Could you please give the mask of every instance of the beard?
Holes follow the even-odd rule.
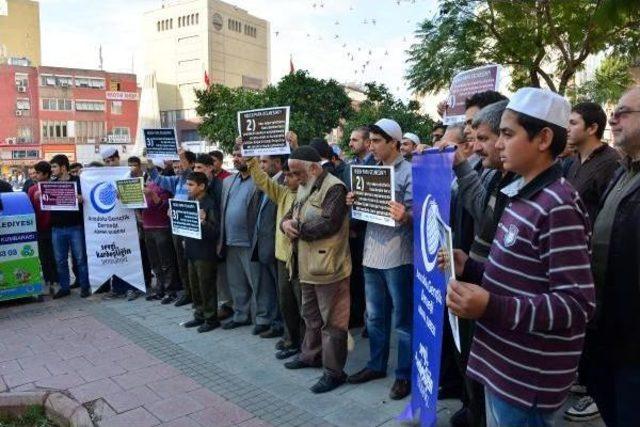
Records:
[[[306,184],[300,183],[296,194],[296,202],[303,204],[311,194],[312,189],[315,184],[317,180],[317,176],[310,175],[308,180]]]

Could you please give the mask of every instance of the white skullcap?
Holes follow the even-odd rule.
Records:
[[[399,125],[396,121],[389,119],[384,118],[377,121],[374,125],[381,129],[389,136],[399,143],[402,139],[402,131]]]
[[[408,132],[403,135],[403,139],[408,139],[412,141],[415,145],[420,145],[420,138],[416,134],[409,132]]]
[[[105,147],[101,152],[101,156],[103,159],[107,159],[111,157],[112,157],[118,153],[117,149],[114,147]]]
[[[506,108],[556,125],[566,129],[568,126],[569,118],[571,111],[571,106],[567,99],[560,95],[549,90],[529,87],[525,87],[518,90],[511,98]]]

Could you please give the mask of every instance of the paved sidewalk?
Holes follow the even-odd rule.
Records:
[[[288,371],[273,357],[275,341],[252,336],[250,326],[230,331],[217,330],[203,335],[178,324],[190,318],[190,310],[147,301],[103,301],[97,296],[82,301],[76,294],[63,300],[0,306],[0,391],[48,388],[68,391],[77,399],[90,404],[101,426],[217,426],[397,426],[396,416],[402,411],[408,399],[398,402],[387,399],[393,377],[361,385],[346,385],[326,395],[314,395],[308,389],[322,375],[319,369]],[[356,335],[356,348],[349,356],[346,372],[355,372],[366,363],[369,345]],[[450,416],[460,405],[454,401],[442,401],[439,405],[439,425],[446,426]],[[601,426],[603,423],[588,423],[581,426]],[[392,348],[392,365],[395,353]]]

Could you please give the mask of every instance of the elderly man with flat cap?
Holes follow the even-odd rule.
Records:
[[[341,181],[322,168],[320,155],[311,147],[303,146],[293,152],[288,162],[291,174],[299,179],[300,184],[293,207],[281,222],[281,229],[291,239],[294,248],[290,268],[297,268],[301,285],[302,301],[301,313],[306,326],[301,352],[296,359],[284,365],[289,369],[296,369],[323,366],[324,374],[310,390],[316,394],[331,391],[346,381],[344,370],[347,354],[347,343],[350,303],[349,280],[352,269],[349,246],[349,221],[346,200],[347,189]]]

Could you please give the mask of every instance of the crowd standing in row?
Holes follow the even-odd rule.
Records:
[[[437,148],[456,145],[450,221],[453,233],[455,277],[448,285],[447,308],[460,317],[460,352],[445,321],[439,397],[460,397],[464,407],[450,419],[454,426],[551,425],[571,390],[584,389],[585,396],[564,415],[572,420],[586,420],[601,414],[607,425],[640,425],[637,390],[640,379],[640,294],[638,265],[640,242],[640,87],[627,91],[608,120],[616,148],[601,142],[608,119],[600,106],[586,101],[571,107],[565,98],[544,89],[522,88],[510,100],[496,92],[482,92],[466,100],[466,123],[435,127],[430,143]],[[132,156],[127,160],[133,177],[144,177],[147,208],[137,211],[148,299],[178,306],[193,304],[193,317],[183,324],[204,334],[219,327],[226,330],[253,324],[252,334],[265,338],[278,338],[275,355],[287,369],[323,368],[323,377],[310,389],[315,393],[329,392],[345,382],[360,383],[386,377],[392,327],[398,340],[395,379],[389,397],[400,400],[411,392],[413,276],[412,158],[430,147],[412,133],[403,133],[397,122],[385,118],[351,132],[349,146],[353,158],[346,161],[320,137],[300,147],[293,131],[286,136],[294,152],[288,157],[243,158],[239,139],[233,150],[234,174],[222,169],[222,152],[197,155],[181,150],[180,160],[157,167]],[[75,284],[84,298],[90,295],[81,212],[40,212],[38,185],[25,186],[36,211],[39,250],[45,283],[60,285],[53,298],[67,297]],[[350,190],[350,165],[384,165],[393,167],[396,201],[388,205],[396,228],[354,220],[348,212],[356,197]],[[172,235],[168,213],[169,198],[200,200],[202,240]],[[32,181],[77,181],[82,165],[71,164],[64,154],[34,165]],[[370,362],[350,376],[343,371],[348,354],[349,328],[362,326],[369,339]],[[140,293],[114,276],[108,298],[137,298]],[[103,166],[120,165],[119,153],[113,148],[103,151]],[[69,251],[77,283],[70,285]],[[450,261],[441,253],[438,263],[442,269]]]

